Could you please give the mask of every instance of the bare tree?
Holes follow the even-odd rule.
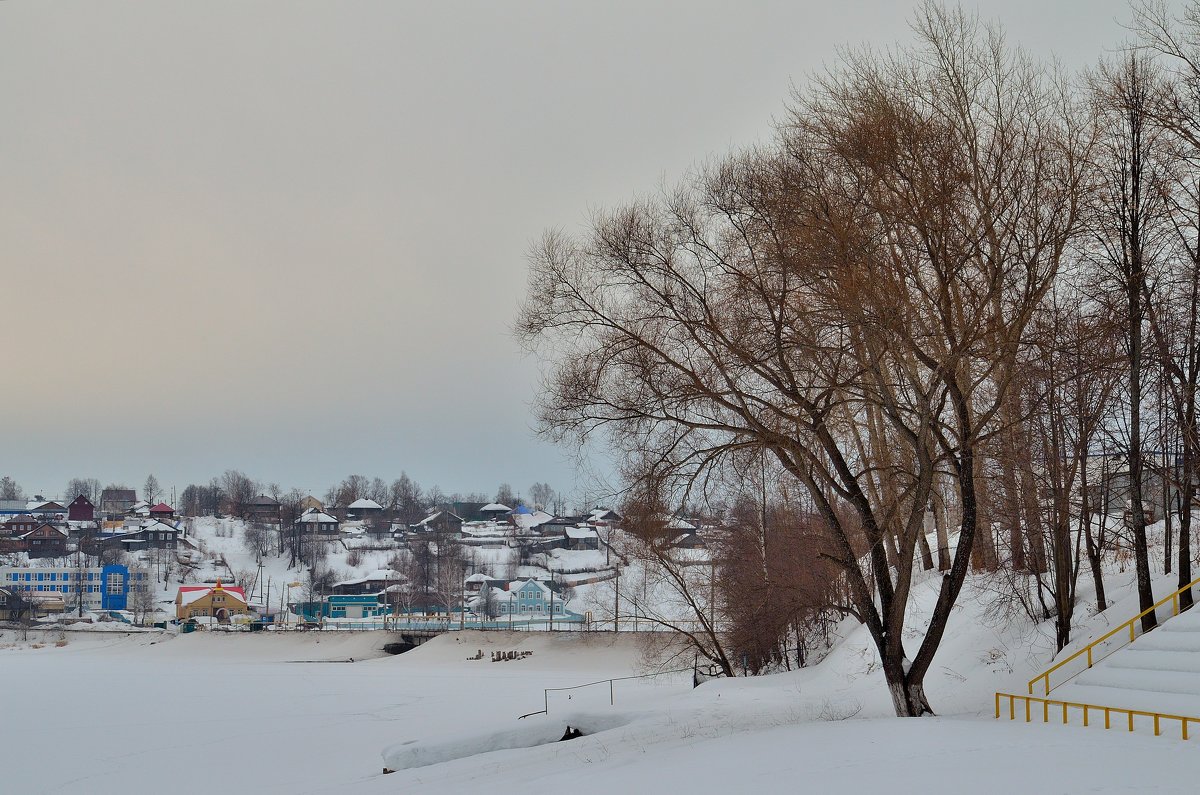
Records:
[[[578,440],[603,431],[626,460],[625,473],[680,503],[738,451],[768,454],[803,488],[826,525],[854,612],[876,642],[897,715],[931,712],[922,685],[969,567],[979,523],[976,454],[996,432],[1026,328],[1077,229],[1087,141],[1060,83],[1005,47],[1001,35],[964,14],[926,5],[916,18],[917,49],[884,57],[851,55],[812,92],[798,95],[777,147],[730,159],[662,198],[599,215],[589,236],[579,242],[551,232],[533,254],[529,294],[517,327],[527,344],[553,340],[554,369],[540,400],[540,424],[553,437]],[[958,545],[925,631],[905,627],[914,564],[935,479],[949,477],[959,521]],[[918,642],[909,656],[905,638]]]
[[[411,524],[420,520],[424,515],[421,490],[418,484],[403,472],[400,477],[393,482],[390,491],[386,504],[390,506],[393,519],[406,524]]]
[[[1178,19],[1163,1],[1135,3],[1135,26],[1145,47],[1166,57],[1168,68],[1167,90],[1156,121],[1169,137],[1172,167],[1166,195],[1171,222],[1168,238],[1168,262],[1148,299],[1148,320],[1166,388],[1166,396],[1178,446],[1177,460],[1168,469],[1168,480],[1173,483],[1179,517],[1178,582],[1181,588],[1192,580],[1192,512],[1200,487],[1200,427],[1197,404],[1200,393],[1200,4],[1189,2]],[[1191,592],[1183,592],[1180,597],[1184,607],[1192,605]],[[1174,445],[1163,448],[1171,455]]]
[[[149,503],[154,504],[156,499],[160,494],[160,486],[156,477],[151,473],[147,478],[143,486],[143,498]]]
[[[20,500],[25,498],[24,492],[20,485],[12,478],[6,475],[0,479],[0,499],[7,500]]]
[[[535,482],[529,489],[530,499],[535,509],[546,510],[552,508],[552,504],[555,496],[555,490],[547,483]]]
[[[100,481],[94,478],[72,478],[68,483],[64,492],[64,498],[71,500],[80,496],[84,496],[94,505],[98,506],[100,501],[100,496],[102,489]]]
[[[221,492],[226,504],[226,512],[235,516],[244,516],[248,504],[256,495],[258,491],[258,484],[246,475],[238,470],[226,470],[221,479]]]
[[[1102,276],[1100,300],[1107,300],[1113,316],[1121,319],[1124,331],[1127,403],[1127,432],[1125,444],[1129,478],[1129,521],[1133,542],[1139,604],[1144,612],[1153,604],[1146,532],[1147,521],[1144,496],[1145,476],[1142,421],[1145,396],[1143,387],[1148,278],[1156,264],[1165,229],[1166,207],[1161,186],[1165,176],[1158,154],[1163,138],[1153,119],[1161,106],[1163,90],[1160,75],[1147,58],[1135,52],[1127,55],[1116,65],[1103,65],[1093,81],[1097,122],[1105,134],[1096,150],[1096,177],[1102,185],[1093,223],[1097,253],[1094,260]],[[1143,631],[1157,626],[1152,611],[1142,618]]]

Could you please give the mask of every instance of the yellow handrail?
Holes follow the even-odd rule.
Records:
[[[1161,735],[1161,720],[1178,720],[1181,724],[1181,740],[1189,740],[1188,723],[1200,724],[1200,718],[1128,709],[1124,708],[1053,700],[1027,695],[1019,695],[997,692],[995,696],[995,716],[998,720],[1001,716],[1001,698],[1007,698],[1009,707],[1009,720],[1016,720],[1016,703],[1018,699],[1024,702],[1025,722],[1032,722],[1031,702],[1042,704],[1042,718],[1045,723],[1050,723],[1049,711],[1051,706],[1061,707],[1062,724],[1068,725],[1068,708],[1082,709],[1084,727],[1089,726],[1089,710],[1095,710],[1104,713],[1105,729],[1111,729],[1111,713],[1125,714],[1127,718],[1127,727],[1129,732],[1134,732],[1134,716],[1148,717],[1153,720],[1154,736]]]
[[[1153,605],[1056,664],[1028,682],[1028,693],[1032,695],[1035,683],[1044,679],[1046,695],[1052,690],[1050,686],[1050,675],[1075,659],[1086,654],[1088,670],[1098,661],[1094,659],[1093,648],[1128,628],[1130,643],[1136,638],[1136,624],[1141,619],[1169,602],[1172,602],[1172,616],[1179,616],[1179,595],[1200,584],[1200,577],[1187,585],[1173,592]],[[1078,674],[1074,674],[1054,687],[1060,686]]]

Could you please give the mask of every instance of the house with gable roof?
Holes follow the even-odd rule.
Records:
[[[311,508],[306,510],[296,522],[295,527],[296,531],[304,535],[338,536],[339,523],[336,518],[318,509]]]
[[[0,526],[0,534],[12,537],[19,537],[37,528],[42,521],[30,514],[20,514],[10,518]]]
[[[31,558],[40,558],[61,557],[67,554],[66,549],[67,533],[55,525],[44,521],[35,529],[25,533],[19,537],[25,548]]]
[[[212,617],[223,623],[228,621],[232,616],[251,613],[243,587],[225,586],[218,579],[214,585],[180,586],[176,599],[176,618],[182,620],[199,617]]]
[[[486,520],[497,521],[501,521],[508,516],[512,509],[504,504],[496,503],[490,503],[478,509],[478,513]]]
[[[479,597],[471,601],[471,606],[475,609],[485,606],[491,615],[516,619],[548,618],[552,616],[557,619],[568,614],[563,601],[548,585],[534,578],[509,582],[503,590],[486,583],[481,589]]]
[[[351,503],[347,508],[347,515],[349,519],[358,520],[368,520],[381,516],[384,510],[382,505],[375,501],[367,498],[361,498]]]
[[[67,511],[67,517],[69,521],[78,522],[89,522],[95,520],[95,507],[88,497],[81,494],[76,497],[69,505]]]
[[[152,506],[148,510],[148,514],[151,519],[161,521],[165,520],[168,521],[173,519],[175,514],[175,509],[164,502],[161,502]]]
[[[281,503],[270,496],[260,494],[242,505],[242,514],[247,520],[269,524],[279,524],[281,520]]]
[[[447,510],[436,510],[420,522],[411,526],[411,529],[420,531],[458,534],[462,532],[463,519],[452,512]]]

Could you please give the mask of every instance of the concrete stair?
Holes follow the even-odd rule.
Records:
[[[1051,692],[1049,699],[1123,708],[1200,718],[1200,605],[1166,621],[1156,629],[1116,652]]]

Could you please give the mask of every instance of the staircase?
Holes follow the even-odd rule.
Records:
[[[1200,716],[1200,606],[1164,622],[1162,626],[1141,637],[1054,690],[1056,699],[1070,701],[1102,704],[1144,711]]]
[[[1129,730],[1152,730],[1155,735],[1168,733],[1188,741],[1200,734],[1200,597],[1193,609],[1181,613],[1181,595],[1189,591],[1196,597],[1200,596],[1200,579],[1168,596],[1029,681],[1029,695],[996,693],[996,717],[1017,720],[1071,723]],[[1154,612],[1160,627],[1149,633],[1139,635],[1141,616]]]

